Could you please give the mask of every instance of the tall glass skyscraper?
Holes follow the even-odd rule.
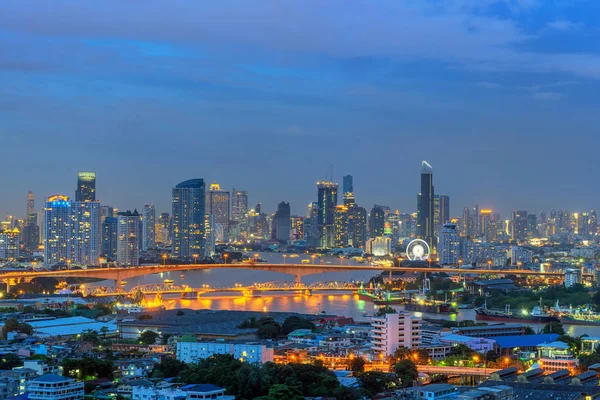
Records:
[[[75,201],[79,202],[90,201],[96,201],[96,172],[79,172],[78,175],[77,188],[75,197]]]
[[[72,235],[71,212],[70,201],[68,197],[63,195],[51,195],[46,200],[44,210],[44,261],[46,265],[53,265],[59,263],[66,263],[71,261],[71,251],[72,247],[71,243]]]
[[[216,183],[211,183],[210,189],[206,195],[206,212],[213,215],[215,227],[217,233],[216,238],[217,241],[227,241],[229,238],[230,203],[230,192],[221,189],[220,185]],[[223,232],[221,234],[217,232]]]
[[[355,199],[353,185],[353,178],[351,175],[347,175],[343,177],[343,201],[346,206],[351,204],[355,202]]]
[[[417,209],[418,213],[417,224],[417,235],[428,243],[433,251],[435,251],[434,224],[434,197],[433,174],[432,166],[423,160],[421,170],[421,191],[418,196]]]
[[[338,184],[331,182],[317,182],[318,194],[318,218],[317,223],[319,231],[320,241],[320,247],[325,248],[333,248],[335,240],[335,231],[334,227],[335,213],[335,208],[337,204],[337,200]]]
[[[206,257],[205,234],[205,217],[206,211],[205,202],[206,198],[205,189],[205,184],[203,179],[191,179],[178,184],[172,191],[172,255],[179,257],[192,257],[196,254],[200,257]]]
[[[154,205],[145,204],[142,213],[142,250],[147,251],[148,249],[152,249],[156,247],[156,241],[155,228],[156,222],[155,213],[155,209]]]
[[[101,252],[102,256],[110,258],[112,260],[116,260],[117,252],[117,231],[118,219],[114,217],[106,217],[102,223],[102,243]]]
[[[71,202],[72,242],[73,255],[71,263],[89,266],[98,266],[101,249],[101,242],[100,203],[97,201],[84,201],[82,202]]]
[[[139,266],[139,262],[141,229],[141,217],[135,209],[134,212],[129,211],[118,213],[117,222],[117,263],[121,266]]]

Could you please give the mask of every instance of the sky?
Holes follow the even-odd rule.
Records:
[[[558,208],[582,210],[598,208],[600,163],[597,156],[600,140],[600,0],[318,0],[205,1],[189,0],[86,0],[2,0],[0,7],[0,152],[4,167],[0,180],[0,214],[24,215],[27,189],[33,190],[40,208],[44,197],[57,192],[74,196],[77,171],[97,171],[97,199],[122,210],[153,203],[159,212],[170,211],[171,187],[192,177],[218,183],[224,188],[248,189],[251,204],[261,202],[267,211],[274,211],[279,201],[290,201],[293,214],[305,214],[308,203],[317,199],[316,182],[327,178],[330,165],[341,188],[342,175],[353,174],[357,202],[369,209],[377,202],[405,212],[415,212],[421,160],[433,165],[435,192],[451,196],[452,213],[459,216],[463,207],[477,204],[507,214],[515,208],[536,212]]]

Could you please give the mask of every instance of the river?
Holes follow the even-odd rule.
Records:
[[[192,300],[182,299],[178,296],[164,296],[163,303],[169,309],[183,308],[198,309],[295,312],[310,314],[322,313],[352,317],[356,321],[367,321],[369,315],[373,315],[378,307],[371,302],[359,299],[357,295],[350,293],[317,293],[310,295],[291,293],[266,293],[258,297],[249,298],[225,294],[208,296]],[[292,275],[275,272],[232,269],[200,270],[149,275],[133,279],[123,287],[127,290],[137,285],[161,283],[165,279],[172,279],[175,284],[185,284],[194,288],[199,288],[206,284],[212,286],[233,286],[237,283],[245,286],[260,282],[287,281],[294,280]],[[306,276],[301,279],[306,284],[321,281],[367,281],[380,272],[364,270],[349,272],[331,272]],[[464,309],[455,314],[416,314],[435,319],[446,319],[455,321],[468,320],[475,320],[475,312],[471,309]],[[574,325],[564,325],[565,329],[570,336],[579,336],[585,334],[592,336],[600,336],[600,327],[594,327]],[[261,257],[269,263],[283,263],[284,259],[280,253],[261,253]],[[341,259],[332,257],[322,257],[322,263],[339,264]],[[291,258],[287,255],[287,263],[300,263],[301,259],[309,257],[302,254],[299,258]],[[352,260],[342,259],[343,265],[361,265]],[[544,324],[528,324],[537,332],[543,328]],[[112,282],[97,282],[95,285],[112,285]],[[392,306],[399,310],[403,310],[403,306]],[[321,263],[320,258],[315,263]]]

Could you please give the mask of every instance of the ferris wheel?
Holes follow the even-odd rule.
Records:
[[[406,250],[406,254],[409,260],[414,261],[424,261],[428,259],[430,255],[430,248],[427,242],[421,239],[415,239],[409,243]]]

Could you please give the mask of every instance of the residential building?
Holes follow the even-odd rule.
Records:
[[[389,356],[392,355],[398,347],[416,348],[420,345],[421,319],[407,312],[401,312],[403,313],[386,314],[380,317],[373,317],[371,323],[373,327],[372,336],[373,351]]]
[[[70,262],[72,254],[72,235],[71,212],[71,203],[69,197],[62,195],[51,195],[46,200],[44,210],[44,261],[46,265],[51,265]]]
[[[384,236],[385,219],[384,210],[381,206],[375,204],[371,211],[369,218],[369,236],[372,238],[380,237]]]
[[[133,212],[129,211],[118,213],[117,230],[117,263],[121,266],[139,266],[141,227],[141,216],[135,209]]]
[[[518,210],[512,212],[512,230],[511,234],[513,241],[519,242],[527,240],[528,236],[528,212],[525,210]]]
[[[250,342],[246,343],[240,342],[200,342],[180,341],[177,343],[176,354],[177,359],[186,363],[193,363],[216,354],[231,354],[237,359],[251,363],[264,363],[273,361],[273,348],[261,343]]]
[[[13,260],[17,259],[20,255],[19,237],[20,237],[18,228],[13,228],[0,232],[0,260]]]
[[[289,243],[290,239],[292,221],[291,220],[291,212],[289,203],[282,202],[278,204],[278,208],[273,218],[272,225],[272,239],[274,239],[284,243]]]
[[[76,264],[90,266],[98,266],[101,252],[101,234],[100,211],[100,202],[93,200],[79,201],[71,202],[71,230],[72,234],[71,243],[72,250],[71,263]]]
[[[335,230],[334,226],[335,214],[335,208],[337,204],[337,198],[338,184],[331,182],[317,182],[318,195],[317,210],[317,225],[319,240],[319,246],[323,248],[333,248],[335,240]]]
[[[75,202],[96,201],[96,172],[79,172],[78,175],[77,187],[75,197]]]
[[[452,223],[445,223],[439,234],[438,253],[441,265],[457,265],[461,256],[460,252],[461,244],[460,235],[456,224]]]
[[[365,251],[367,253],[377,257],[382,257],[387,256],[391,254],[391,239],[388,237],[374,237],[376,238],[371,238],[367,240]]]
[[[206,213],[213,215],[217,234],[216,235],[216,242],[223,242],[229,240],[230,201],[230,194],[228,191],[222,190],[218,183],[211,183],[209,190],[206,194]]]
[[[178,184],[172,191],[172,254],[177,257],[191,258],[196,254],[206,256],[205,239],[206,210],[205,205],[206,198],[205,193],[205,182],[201,179],[192,179]]]
[[[133,385],[131,388],[131,400],[182,400],[187,398],[188,392],[176,387],[172,387],[160,388],[150,385]]]
[[[566,269],[564,275],[564,285],[568,288],[573,286],[577,284],[581,284],[582,282],[582,277],[581,270],[579,269]]]
[[[116,260],[117,254],[117,247],[118,237],[117,235],[118,219],[113,217],[105,217],[102,226],[101,231],[102,229],[101,254],[102,256],[110,258],[112,260]]]
[[[74,379],[52,374],[48,374],[34,379],[28,382],[28,399],[33,400],[78,400],[83,398],[84,394],[84,383],[75,381]]]
[[[187,392],[186,400],[201,400],[205,399],[228,400],[234,400],[236,396],[225,395],[225,388],[221,388],[217,386],[210,384],[199,384],[197,385],[189,385],[184,387]]]

